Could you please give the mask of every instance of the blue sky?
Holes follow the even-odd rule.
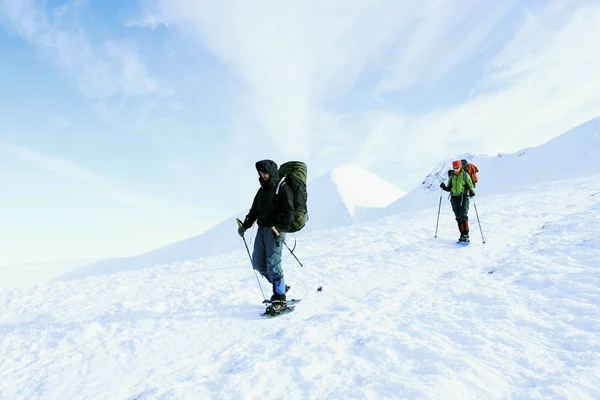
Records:
[[[307,161],[312,179],[339,164],[355,164],[371,171],[409,191],[440,161],[463,153],[495,154],[538,145],[574,126],[600,114],[600,55],[595,48],[600,41],[600,3],[580,1],[473,1],[447,2],[349,1],[230,1],[150,0],[134,1],[92,0],[54,1],[3,0],[0,5],[0,183],[3,189],[0,216],[0,265],[66,259],[132,255],[199,233],[248,206],[257,187],[254,161],[268,157],[278,162],[295,158]]]

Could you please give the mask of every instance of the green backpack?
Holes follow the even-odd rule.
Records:
[[[302,229],[308,220],[307,205],[307,187],[306,183],[307,177],[307,167],[304,162],[296,161],[291,161],[283,164],[279,167],[279,171],[280,181],[276,190],[276,194],[278,194],[281,185],[286,184],[289,186],[293,194],[293,201],[295,212],[295,217],[292,225],[292,229],[288,232],[296,232]]]

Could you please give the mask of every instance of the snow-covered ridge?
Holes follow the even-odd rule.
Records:
[[[385,207],[394,201],[406,194],[405,192],[378,176],[364,169],[350,165],[341,165],[331,171],[331,179],[351,216],[355,215],[357,208],[378,208]]]
[[[295,253],[305,265],[301,268],[286,250],[283,257],[286,282],[292,286],[289,296],[303,299],[292,314],[269,320],[261,319],[263,291],[269,294],[270,284],[256,278],[239,236],[237,251],[153,267],[150,261],[191,250],[198,242],[182,242],[168,249],[171,254],[147,254],[147,268],[129,271],[117,268],[106,273],[0,292],[0,399],[115,398],[119,399],[272,398],[305,399],[337,398],[480,399],[535,398],[600,399],[600,308],[600,204],[599,123],[594,122],[538,147],[510,155],[473,159],[482,171],[476,197],[479,218],[471,220],[471,246],[459,248],[455,242],[458,233],[449,203],[438,194],[439,188],[422,187],[401,198],[421,202],[409,212],[398,212],[369,222],[310,232],[299,238]],[[316,191],[347,211],[346,203],[331,173],[317,179],[327,191]],[[217,245],[224,235],[236,235],[233,219],[223,222],[221,235],[205,236],[206,244]],[[522,177],[504,180],[507,172],[521,171]],[[436,221],[440,223],[437,240],[433,238]]]
[[[437,205],[446,192],[440,194],[439,182],[447,180],[447,171],[453,158],[449,158],[438,165],[425,178],[422,185],[405,195],[402,191],[375,175],[359,167],[342,165],[319,177],[311,180],[309,168],[308,199],[309,221],[305,229],[296,236],[303,237],[319,230],[328,229],[369,221],[396,213],[409,212]],[[476,189],[477,199],[490,194],[509,193],[515,195],[535,184],[562,179],[566,180],[597,173],[600,156],[600,118],[596,118],[570,130],[537,148],[524,149],[514,154],[499,154],[490,158],[466,153],[455,158],[466,158],[478,165],[480,181]],[[64,274],[63,279],[81,278],[89,275],[113,273],[126,270],[197,259],[201,257],[214,256],[239,249],[241,244],[236,231],[235,218],[244,218],[247,208],[200,235],[177,242],[138,256],[104,261]],[[247,200],[250,205],[254,193],[250,193]],[[247,235],[251,242],[253,233],[249,231]]]
[[[482,245],[474,223],[471,247],[456,247],[456,227],[448,204],[442,206],[438,239],[433,238],[437,206],[353,226],[315,232],[303,238],[295,252],[305,265],[302,269],[288,253],[284,253],[286,280],[292,287],[289,296],[304,299],[292,314],[269,320],[260,319],[262,296],[244,248],[221,256],[20,289],[0,294],[0,399],[130,399],[277,398],[296,399],[357,398],[453,399],[464,398],[501,399],[516,398],[599,399],[598,379],[600,368],[600,275],[598,259],[600,244],[600,174],[593,176],[539,184],[514,193],[483,197],[477,201],[487,244]],[[264,291],[270,286],[262,280]]]
[[[308,194],[308,208],[309,220],[306,226],[297,236],[301,237],[318,230],[350,225],[363,213],[371,209],[383,208],[405,193],[371,172],[356,166],[342,165],[327,173],[311,180],[309,171]],[[76,279],[91,275],[108,274],[126,270],[197,259],[201,257],[214,256],[239,249],[243,244],[238,236],[235,218],[244,219],[248,210],[244,209],[200,235],[182,240],[137,256],[104,260],[76,270],[65,273],[60,279]],[[248,208],[251,204],[255,193],[247,193]],[[253,231],[249,230],[247,236],[251,243]]]
[[[409,193],[382,210],[373,210],[361,217],[360,221],[366,221],[401,212],[407,212],[434,205],[436,196],[431,193],[440,194],[439,183],[447,180],[447,172],[451,167],[451,161],[464,158],[478,166],[479,182],[476,188],[477,198],[487,195],[505,193],[516,195],[529,187],[546,182],[574,179],[599,173],[600,157],[600,116],[584,123],[537,147],[524,149],[512,154],[499,154],[495,156],[486,156],[471,154],[462,154],[450,157],[439,164],[426,176],[422,184]]]

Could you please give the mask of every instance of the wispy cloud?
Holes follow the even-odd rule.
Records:
[[[105,98],[116,95],[133,96],[169,93],[169,89],[160,81],[148,72],[134,45],[109,39],[98,42],[92,40],[83,29],[67,25],[62,17],[67,11],[67,3],[55,9],[47,9],[48,5],[36,3],[32,0],[4,0],[0,5],[0,20],[8,30],[16,33],[51,56],[59,67],[68,75],[75,79],[80,90],[91,98]]]
[[[538,145],[574,126],[600,114],[600,76],[597,72],[600,67],[600,54],[593,49],[600,40],[600,27],[597,23],[600,17],[600,4],[590,3],[575,9],[551,5],[530,16],[514,37],[490,63],[490,73],[482,82],[483,92],[462,104],[413,120],[415,127],[421,134],[442,128],[448,135],[464,140],[481,151],[516,151],[515,144],[524,147]],[[487,87],[494,87],[490,92]]]
[[[479,1],[469,1],[460,5],[428,1],[407,4],[395,1],[345,1],[265,2],[165,0],[156,0],[148,11],[154,24],[160,21],[195,32],[197,38],[233,70],[245,85],[246,90],[237,96],[258,120],[262,128],[279,147],[282,152],[291,156],[307,157],[321,145],[320,121],[332,113],[332,104],[338,113],[353,113],[352,106],[344,109],[346,100],[368,103],[367,97],[376,103],[381,96],[400,92],[410,86],[434,85],[460,64],[486,50],[485,39],[513,7],[515,2],[509,1],[491,6]],[[368,138],[367,133],[351,139],[355,148]],[[356,101],[356,95],[364,98]]]
[[[507,16],[517,2],[513,0],[501,1],[503,2],[467,1],[457,3],[452,1],[440,2],[421,2],[409,12],[407,17],[399,18],[402,29],[397,31],[395,37],[400,39],[394,47],[389,66],[384,69],[383,77],[375,89],[380,94],[401,91],[412,86],[428,86],[435,85],[458,68],[468,63],[487,50],[495,42],[488,37]]]
[[[262,131],[269,135],[284,153],[294,151],[296,156],[306,156],[310,153],[315,121],[319,118],[320,108],[328,98],[342,96],[351,86],[377,48],[392,44],[383,40],[394,28],[396,21],[379,6],[374,7],[365,2],[251,2],[226,1],[222,2],[173,0],[155,2],[151,15],[159,15],[162,21],[192,29],[206,46],[222,61],[226,63],[244,84],[246,91],[240,90],[236,97],[250,116],[256,116]],[[356,28],[365,23],[379,25],[364,36]],[[375,17],[374,13],[384,16],[385,22]]]
[[[235,1],[152,0],[148,9],[154,23],[168,23],[171,30],[191,34],[192,41],[198,50],[208,50],[234,74],[233,96],[237,102],[236,125],[267,136],[283,156],[356,162],[369,168],[393,163],[409,165],[412,169],[394,181],[401,183],[453,153],[515,151],[523,147],[540,144],[569,128],[600,113],[600,54],[594,50],[600,39],[600,4],[566,0],[538,4],[513,0],[493,3],[479,0],[444,2],[433,0],[409,3],[390,0],[366,1],[243,2]]]
[[[431,111],[418,115],[405,114],[396,110],[380,110],[368,123],[369,136],[364,148],[358,152],[357,161],[371,167],[387,163],[402,163],[407,175],[428,170],[436,161],[467,152],[491,154],[516,151],[522,148],[540,145],[574,126],[600,115],[600,54],[594,50],[600,39],[600,4],[572,2],[560,2],[529,10],[525,22],[495,56],[485,64],[486,72],[481,78],[474,94],[463,102],[446,107],[432,107]]]
[[[75,179],[93,186],[104,191],[109,195],[119,200],[129,204],[139,204],[143,203],[143,199],[131,192],[120,187],[104,177],[100,175],[69,161],[43,154],[31,149],[24,147],[7,143],[0,142],[0,152],[27,163],[61,175]]]

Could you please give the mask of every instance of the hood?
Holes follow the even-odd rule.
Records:
[[[274,161],[270,160],[260,160],[262,161],[257,161],[255,165],[257,172],[262,171],[268,171],[271,176],[269,181],[276,185],[280,179],[277,165]],[[259,178],[260,181],[260,175]]]

